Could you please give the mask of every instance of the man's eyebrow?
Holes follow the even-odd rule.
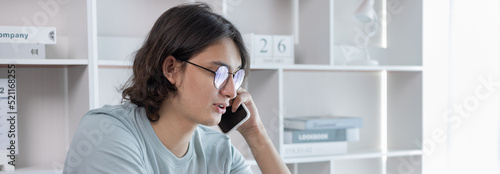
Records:
[[[214,61],[213,60],[212,65],[224,66],[228,67],[229,70],[233,70],[235,71],[241,69],[241,65],[237,67],[235,68],[237,69],[233,69],[232,66],[229,65],[223,62],[219,61]]]

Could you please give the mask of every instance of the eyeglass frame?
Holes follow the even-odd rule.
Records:
[[[240,88],[243,82],[245,77],[244,78],[245,74],[244,69],[243,69],[240,67],[236,70],[234,72],[230,72],[228,67],[224,65],[222,65],[219,67],[218,67],[216,71],[211,70],[207,68],[189,61],[190,60],[185,60],[185,62],[210,72],[214,74],[214,81],[213,79],[214,86],[216,89],[220,89],[226,85],[228,81],[229,77],[229,75],[231,75],[233,79],[233,84],[234,82],[234,78],[239,71],[243,71],[243,74],[244,72],[242,79],[243,77],[242,83],[236,89]],[[217,72],[215,72],[222,66],[226,67],[226,68],[228,71],[228,75],[226,79],[225,79],[223,84],[218,88],[217,87],[215,83],[215,79],[217,75]]]

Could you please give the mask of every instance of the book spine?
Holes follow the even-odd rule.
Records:
[[[344,118],[338,119],[334,118],[330,119],[318,119],[320,120],[314,119],[308,120],[286,119],[285,117],[284,126],[286,129],[303,130],[327,129],[337,129],[356,128],[360,128],[363,126],[363,122],[361,118],[350,118],[348,119]]]
[[[301,131],[293,130],[285,130],[285,136],[284,142],[287,143],[303,143],[324,142],[346,141],[347,141],[346,129],[325,129],[321,130],[305,130]]]
[[[284,121],[284,127],[285,129],[300,130],[305,130],[306,128],[306,123],[304,121],[290,120],[285,118]]]
[[[45,45],[43,44],[16,44],[0,43],[0,59],[45,59],[46,54],[45,53]]]
[[[56,27],[45,27],[23,26],[0,26],[0,43],[12,43],[16,44],[23,43],[46,44],[56,44]]]
[[[305,128],[308,129],[334,129],[353,128],[358,128],[362,127],[362,119],[360,118],[353,118],[351,119],[338,119],[318,120],[308,120],[307,119]]]
[[[289,144],[284,144],[284,152],[283,157],[296,157],[317,156],[334,155],[347,153],[347,142],[325,142],[327,143],[321,142],[323,143],[311,143]]]

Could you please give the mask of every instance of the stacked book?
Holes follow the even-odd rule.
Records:
[[[325,115],[327,116],[310,116],[286,118],[284,120],[284,125],[285,129],[284,136],[284,157],[300,157],[309,156],[328,155],[343,154],[347,153],[347,142],[354,141],[359,141],[359,129],[363,126],[363,122],[362,118],[356,117],[344,117]]]
[[[22,26],[0,26],[0,59],[45,59],[45,45],[50,44],[56,44],[56,29],[53,27],[44,27]]]

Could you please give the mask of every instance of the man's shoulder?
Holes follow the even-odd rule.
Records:
[[[117,115],[129,115],[134,112],[135,112],[139,109],[136,104],[128,103],[129,102],[118,105],[105,105],[99,108],[94,109],[89,111],[87,114],[98,114]]]
[[[137,113],[140,112],[140,107],[139,109],[136,105],[129,103],[123,103],[125,104],[117,105],[106,105],[100,108],[97,108],[89,111],[84,115],[82,119],[87,119],[93,117],[97,117],[109,119],[124,122],[128,122],[133,121],[134,118]]]
[[[89,111],[81,120],[75,133],[65,162],[64,173],[95,173],[98,171],[105,173],[123,171],[127,171],[121,173],[145,173],[143,157],[142,144],[134,123],[126,116],[127,109],[120,105],[115,106],[107,106]],[[113,161],[112,165],[108,162]]]

